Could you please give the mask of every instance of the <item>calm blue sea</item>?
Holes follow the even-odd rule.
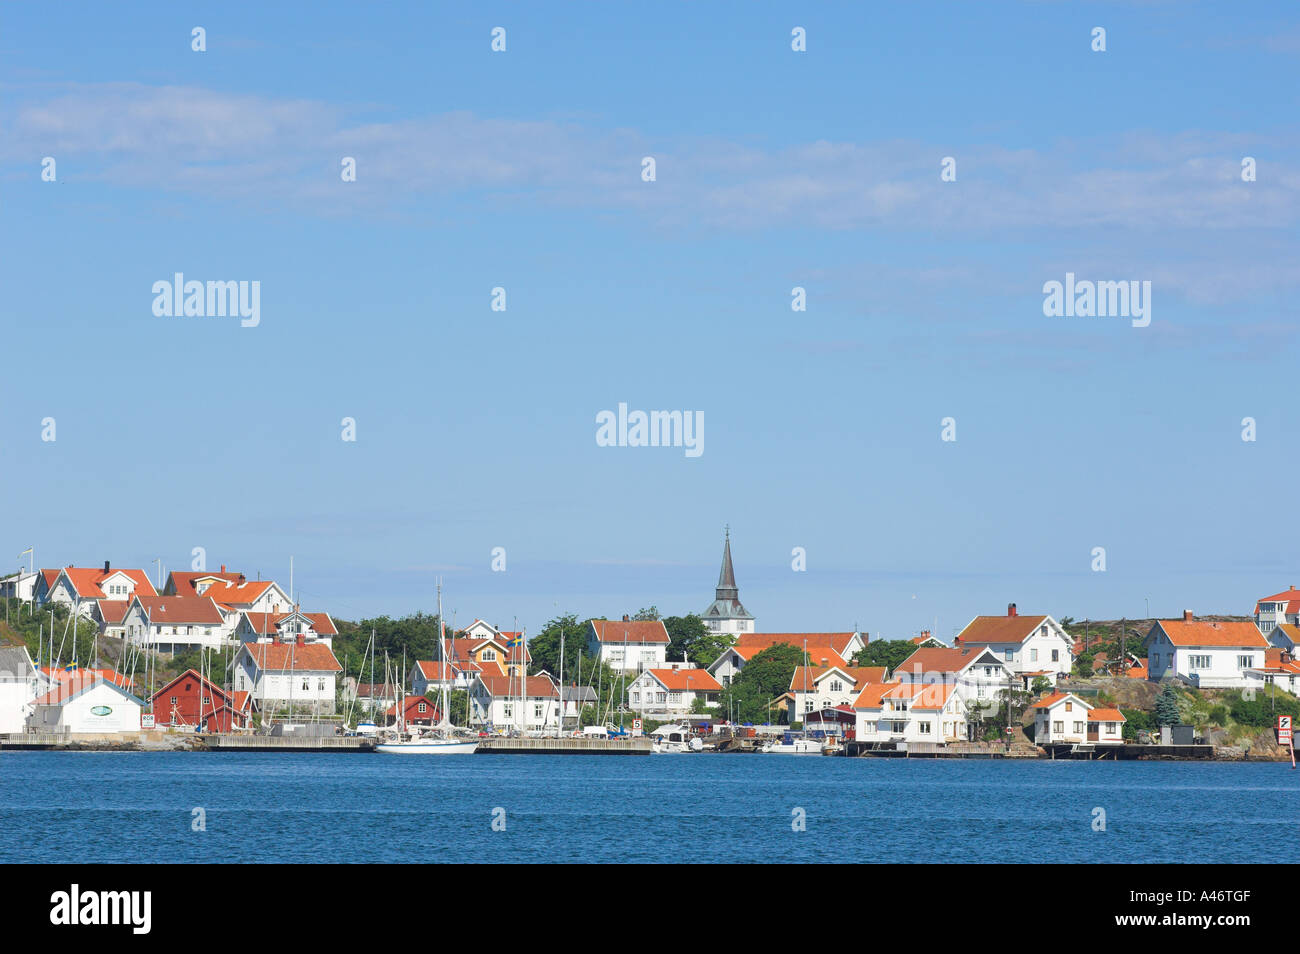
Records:
[[[639,757],[542,756],[386,757],[374,754],[80,753],[0,752],[0,862],[161,862],[889,862],[1296,862],[1295,839],[1280,837],[1300,814],[1300,774],[1287,764],[1017,762],[856,759],[711,754]],[[194,808],[205,809],[207,831],[191,831]],[[493,831],[494,809],[504,809],[505,831]],[[793,831],[796,808],[804,811],[806,831]],[[1093,831],[1097,808],[1105,811],[1105,831]]]

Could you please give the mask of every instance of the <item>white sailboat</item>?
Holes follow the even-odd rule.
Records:
[[[423,734],[419,727],[406,727],[405,722],[405,697],[399,685],[397,708],[397,726],[375,748],[376,752],[387,754],[412,755],[472,755],[477,749],[478,743],[476,739],[459,738],[454,735],[455,726],[449,720],[449,694],[447,672],[447,652],[441,602],[441,583],[438,584],[439,647],[442,669],[440,723]]]

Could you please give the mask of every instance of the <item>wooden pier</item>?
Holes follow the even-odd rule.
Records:
[[[480,740],[475,754],[575,754],[598,755],[651,755],[651,740],[647,738],[623,739],[581,738],[523,738],[491,737]]]

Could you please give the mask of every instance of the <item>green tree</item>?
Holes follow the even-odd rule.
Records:
[[[656,606],[652,606],[648,608],[642,608],[630,617],[632,620],[643,621],[656,621],[661,619],[659,612]]]
[[[768,719],[770,703],[788,690],[795,668],[803,663],[803,651],[787,644],[778,644],[755,654],[721,695],[719,710],[724,715],[730,714],[739,722],[764,722]]]
[[[709,667],[733,642],[732,636],[711,632],[700,617],[694,613],[681,617],[673,616],[662,619],[670,639],[667,654],[668,661],[680,661],[683,657],[701,667]]]
[[[1050,681],[1044,677],[1040,676],[1034,679],[1032,686],[1032,693],[1036,696],[1048,691],[1053,687]]]
[[[1156,702],[1155,711],[1156,725],[1161,726],[1179,724],[1180,720],[1178,705],[1178,696],[1173,686],[1166,684]]]
[[[880,640],[868,643],[854,655],[850,665],[857,667],[886,667],[891,673],[919,648],[909,640]]]
[[[587,656],[587,638],[589,631],[589,621],[579,621],[575,614],[565,614],[549,621],[538,634],[529,641],[529,651],[532,659],[530,670],[534,675],[545,670],[558,679],[560,675],[561,643],[563,639],[564,682],[571,684],[570,674],[574,671],[580,652]]]

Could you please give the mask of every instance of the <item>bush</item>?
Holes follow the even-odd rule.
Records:
[[[1207,722],[1221,727],[1226,725],[1228,721],[1229,715],[1228,708],[1222,705],[1217,705],[1211,708],[1206,718]]]
[[[1240,724],[1253,727],[1264,728],[1274,726],[1278,714],[1300,715],[1300,703],[1295,698],[1283,693],[1271,696],[1263,692],[1256,692],[1253,700],[1247,700],[1240,692],[1229,701],[1229,709],[1232,719]]]

